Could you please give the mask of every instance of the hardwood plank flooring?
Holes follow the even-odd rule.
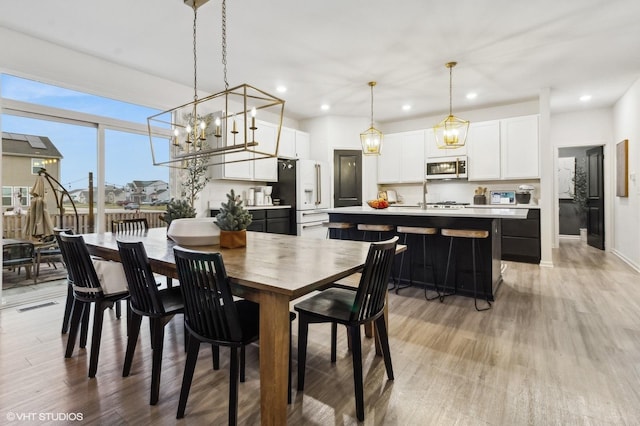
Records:
[[[509,262],[492,311],[475,312],[471,298],[450,296],[443,303],[424,301],[422,289],[410,288],[389,295],[389,333],[395,380],[387,381],[381,357],[376,357],[372,339],[365,339],[363,346],[365,385],[365,424],[380,425],[545,425],[554,424],[605,425],[640,424],[640,275],[614,256],[571,240],[561,240],[561,247],[554,252],[554,268]],[[65,298],[56,297],[58,304],[20,313],[15,306],[0,310],[0,424],[42,424],[40,413],[81,413],[83,421],[67,423],[117,425],[225,424],[227,420],[228,354],[222,350],[220,371],[211,370],[211,349],[202,347],[184,419],[177,422],[175,418],[184,364],[182,317],[176,317],[166,330],[160,397],[158,406],[148,406],[151,367],[149,333],[145,319],[130,378],[121,377],[126,341],[126,323],[109,310],[106,314],[97,378],[87,379],[88,351],[76,349],[71,359],[63,358],[67,337],[59,334]],[[330,425],[356,424],[351,361],[343,328],[339,332],[337,364],[330,364],[330,327],[311,324],[309,337],[306,388],[304,393],[295,393],[295,359],[297,323],[294,323],[294,399],[288,410],[289,424]],[[249,425],[260,424],[258,347],[254,345],[247,350],[247,381],[239,386],[239,423]],[[36,413],[31,421],[7,422],[11,413],[27,415]]]

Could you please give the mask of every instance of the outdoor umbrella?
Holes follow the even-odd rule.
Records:
[[[54,234],[53,233],[53,225],[47,209],[45,198],[45,185],[43,176],[37,175],[35,183],[31,190],[31,205],[28,212],[25,225],[23,229],[23,233],[24,237],[40,237]]]

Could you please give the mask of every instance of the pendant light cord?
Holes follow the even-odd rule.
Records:
[[[193,29],[193,48],[194,70],[194,102],[198,101],[197,84],[197,46],[196,42],[197,38],[197,8],[194,0],[194,4],[193,8],[194,12]]]
[[[450,105],[449,114],[451,117],[452,113],[452,72],[453,66],[451,66],[449,67],[450,73],[450,83],[449,87],[450,91]]]
[[[227,56],[226,25],[226,0],[222,0],[222,26],[221,24],[222,31],[222,60],[224,76],[225,91],[228,91],[229,86],[227,78]]]
[[[373,90],[374,84],[370,84],[371,92],[371,126],[373,129],[374,125],[374,115],[373,108],[374,104],[373,95]]]

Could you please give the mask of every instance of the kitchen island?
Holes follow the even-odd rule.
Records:
[[[400,206],[383,209],[374,209],[367,206],[354,206],[328,209],[330,222],[345,222],[354,224],[354,228],[349,234],[350,239],[363,239],[365,233],[355,230],[358,224],[383,224],[396,226],[406,226],[459,229],[487,230],[490,234],[489,238],[479,240],[478,278],[484,283],[484,291],[479,291],[479,297],[494,300],[495,293],[502,279],[501,272],[501,219],[527,220],[528,209],[518,208],[479,208],[469,207],[460,209],[405,207]],[[427,269],[423,264],[422,235],[408,235],[406,241],[408,249],[400,271],[400,259],[395,259],[394,274],[402,284],[414,283],[434,290],[432,271],[439,288],[449,292],[456,286],[458,294],[472,296],[472,262],[469,241],[454,241],[454,248],[456,254],[455,265],[450,268],[448,283],[444,283],[446,264],[450,239],[439,235],[428,236],[427,250],[433,250],[434,264],[430,263],[431,253],[427,254]],[[391,238],[396,232],[390,232],[382,238]],[[338,238],[338,233],[331,231],[331,238]],[[401,237],[400,242],[404,241],[405,234],[397,234]]]

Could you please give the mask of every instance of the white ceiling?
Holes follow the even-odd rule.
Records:
[[[449,75],[444,63],[454,60],[459,62],[453,73],[453,113],[475,108],[536,99],[541,88],[550,88],[553,113],[586,108],[577,98],[588,93],[593,97],[587,108],[611,106],[640,75],[640,0],[403,0],[399,1],[363,0],[227,0],[228,79],[231,86],[245,82],[285,99],[285,114],[298,120],[327,114],[368,117],[370,112],[370,92],[366,82],[376,80],[374,118],[379,122],[447,113]],[[4,2],[0,7],[1,26],[187,85],[193,86],[192,11],[179,0],[33,0]],[[198,9],[198,88],[213,93],[223,89],[221,57],[221,0],[211,0]],[[464,97],[471,90],[479,95],[473,102]],[[329,113],[319,110],[322,102],[332,105]],[[275,88],[282,83],[289,91],[279,95]],[[403,104],[413,105],[409,112],[401,110]],[[185,102],[192,97],[185,93]]]

